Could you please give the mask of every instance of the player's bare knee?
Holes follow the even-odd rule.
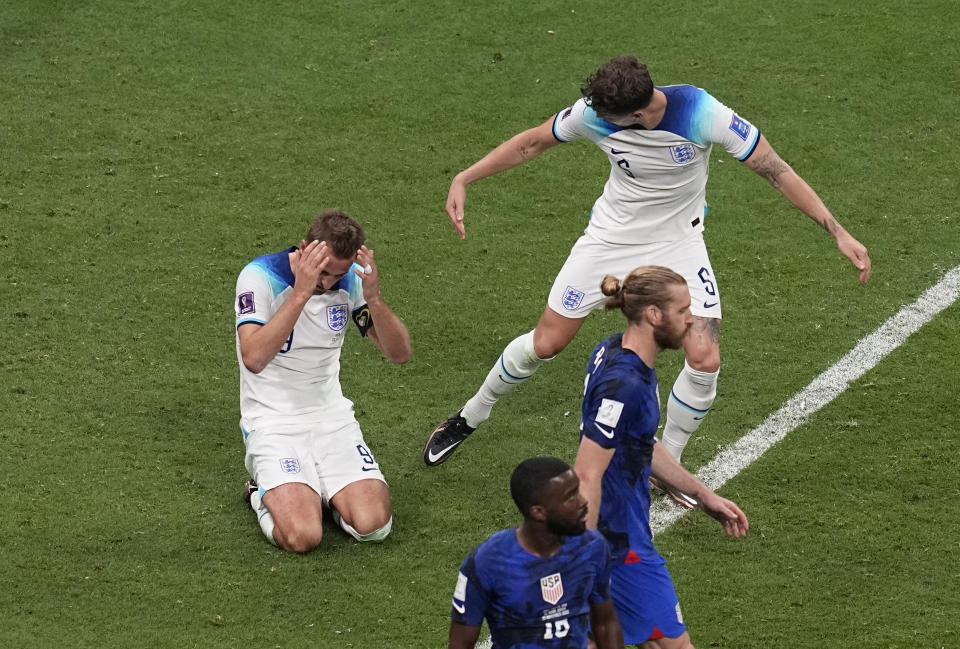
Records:
[[[318,546],[322,539],[322,527],[318,527],[301,525],[296,525],[291,528],[293,529],[281,530],[279,534],[275,531],[275,538],[279,546],[284,550],[295,553],[306,553],[312,550]]]
[[[349,522],[359,535],[369,535],[385,527],[391,522],[392,518],[391,512],[388,506],[373,506],[354,513],[353,520]]]
[[[702,372],[709,373],[714,373],[718,371],[721,365],[721,361],[719,351],[717,352],[698,359],[693,359],[688,356],[686,360],[692,369]]]

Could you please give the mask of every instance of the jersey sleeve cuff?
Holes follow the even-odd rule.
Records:
[[[744,162],[752,155],[756,148],[759,141],[760,133],[759,129],[754,128],[755,136],[753,141],[745,154],[738,158],[739,161]]]

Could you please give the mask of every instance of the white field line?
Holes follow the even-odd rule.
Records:
[[[848,385],[874,367],[888,354],[905,342],[907,338],[960,297],[960,265],[950,271],[935,285],[923,293],[917,301],[902,308],[873,333],[861,339],[853,349],[772,414],[759,426],[736,442],[722,450],[715,458],[696,473],[697,478],[710,488],[716,490],[760,457],[767,450],[805,422],[809,416],[826,405],[844,391]],[[652,502],[650,520],[654,534],[661,532],[689,511],[678,507],[665,497]],[[476,649],[492,649],[492,639],[488,637],[476,645]]]
[[[960,265],[951,270],[936,284],[922,294],[917,301],[902,308],[875,331],[859,341],[853,349],[794,396],[755,429],[724,449],[711,461],[696,473],[696,477],[711,489],[716,490],[743,470],[789,433],[805,422],[807,418],[841,394],[849,385],[875,366],[888,354],[905,342],[907,338],[960,297]],[[650,523],[654,534],[662,532],[687,512],[662,498],[652,502]]]

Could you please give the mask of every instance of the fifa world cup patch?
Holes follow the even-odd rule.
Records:
[[[676,164],[686,164],[693,161],[696,157],[697,151],[693,144],[685,143],[677,146],[670,147],[671,156]]]
[[[238,296],[238,313],[242,315],[245,314],[250,314],[255,312],[255,305],[254,294],[251,290],[250,292],[244,292]]]
[[[571,286],[567,286],[561,301],[563,308],[570,310],[574,310],[578,308],[582,302],[585,295],[585,293],[576,289]]]
[[[741,139],[746,141],[750,131],[751,125],[734,113],[729,128]]]
[[[281,468],[284,473],[291,474],[300,473],[301,469],[299,460],[295,458],[282,458],[280,461]]]
[[[613,427],[617,426],[624,407],[624,403],[616,400],[603,398],[594,421],[598,423]]]
[[[346,325],[348,319],[347,304],[328,305],[326,312],[327,316],[327,323],[329,328],[334,331],[341,331]]]
[[[563,595],[563,587],[560,573],[558,572],[540,579],[541,593],[544,601],[552,605],[557,604]]]

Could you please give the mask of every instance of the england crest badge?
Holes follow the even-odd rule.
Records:
[[[576,310],[580,305],[585,295],[584,292],[578,290],[571,286],[567,286],[562,298],[562,306],[568,310]]]
[[[281,468],[283,472],[289,474],[293,474],[300,473],[300,464],[297,458],[282,458],[280,460]]]
[[[334,331],[339,331],[344,328],[348,320],[347,306],[344,304],[339,304],[335,305],[327,306],[327,323],[330,329]]]
[[[670,147],[671,156],[676,163],[682,165],[693,161],[696,157],[696,148],[691,144],[685,143],[683,144]]]
[[[551,605],[556,605],[563,596],[563,587],[560,573],[558,572],[540,579],[541,592],[544,600]]]

